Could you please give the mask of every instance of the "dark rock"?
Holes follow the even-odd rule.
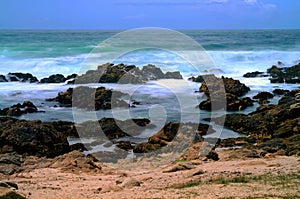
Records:
[[[15,116],[17,117],[22,115],[23,114],[39,112],[37,108],[32,102],[28,101],[24,101],[22,105],[19,103],[14,105],[9,108],[0,109],[0,115],[11,116]]]
[[[70,151],[70,149],[67,138],[69,132],[71,128],[71,123],[65,122],[64,128],[60,125],[55,126],[58,123],[43,123],[40,121],[30,121],[18,120],[11,118],[2,117],[0,120],[1,124],[0,131],[0,148],[7,146],[11,146],[15,152],[19,154],[40,156],[53,157],[63,154]]]
[[[256,71],[254,72],[249,72],[243,75],[243,77],[248,78],[263,77],[265,77],[269,75],[264,75],[264,73],[262,72]]]
[[[280,89],[276,89],[272,91],[274,92],[273,93],[276,95],[284,95],[290,92],[289,91],[289,90]]]
[[[67,79],[63,76],[65,75],[59,74],[54,74],[56,75],[50,75],[48,78],[44,78],[40,80],[40,83],[64,83]]]
[[[179,71],[174,71],[176,72],[167,72],[164,77],[164,79],[183,79],[183,78]]]
[[[127,141],[121,141],[116,143],[118,144],[116,146],[124,150],[128,151],[133,149],[135,147],[133,145],[134,143]]]
[[[218,154],[214,151],[210,151],[206,157],[209,159],[211,159],[215,161],[218,161],[219,159]]]
[[[58,93],[58,97],[51,99],[47,99],[47,101],[56,101],[60,103],[62,105],[67,107],[71,107],[72,105],[75,107],[90,110],[90,111],[104,109],[111,109],[113,105],[113,107],[128,107],[129,105],[123,100],[119,98],[125,97],[128,95],[127,94],[117,91],[108,90],[103,87],[100,87],[96,89],[87,87],[80,86],[73,89],[74,88],[69,88],[67,91]]]
[[[177,79],[182,79],[181,75],[178,71],[174,72],[167,72],[165,75],[161,70],[161,69],[153,65],[144,66],[140,69],[134,65],[130,65],[120,64],[116,65],[109,63],[98,66],[98,70],[89,70],[84,75],[79,76],[75,79],[76,84],[95,83],[105,83],[136,84],[141,84],[146,82],[150,80],[155,80],[168,78]]]
[[[272,84],[273,83],[294,83],[300,83],[300,63],[297,63],[299,64],[289,67],[284,67],[280,68],[276,66],[273,66],[269,69],[267,71],[271,76],[270,80]]]
[[[8,81],[4,75],[0,75],[0,82],[8,82]]]
[[[33,83],[38,82],[38,79],[31,74],[29,73],[8,73],[7,78],[8,76],[8,80],[14,82],[12,81],[28,82]]]
[[[250,106],[253,106],[253,102],[249,97],[243,98],[239,98],[234,95],[226,93],[226,98],[220,98],[212,99],[210,98],[200,103],[199,108],[202,110],[217,110],[227,107],[227,111],[238,111],[243,110]],[[226,106],[225,104],[226,101]]]

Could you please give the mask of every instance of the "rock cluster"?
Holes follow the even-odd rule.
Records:
[[[245,95],[251,89],[240,82],[240,81],[225,77],[219,78],[212,75],[205,77],[205,81],[203,81],[201,87],[199,88],[199,92],[203,92],[207,97],[207,100],[203,101],[199,104],[199,108],[203,110],[216,110],[224,108],[227,108],[228,111],[234,111],[243,110],[249,106],[253,106],[252,100],[249,97],[241,98],[238,97]]]
[[[23,114],[39,112],[37,108],[32,102],[28,101],[24,101],[23,104],[21,104],[19,103],[8,108],[0,109],[0,115],[9,116],[21,116]]]
[[[76,84],[95,83],[112,83],[129,84],[127,83],[136,84],[140,84],[151,80],[168,79],[172,78],[173,79],[182,79],[181,75],[178,71],[174,72],[167,72],[165,75],[161,70],[161,69],[151,64],[144,66],[140,69],[134,65],[128,65],[120,64],[116,65],[109,63],[98,66],[98,70],[89,70],[84,74],[76,78]]]
[[[278,105],[261,105],[257,110],[253,112],[248,115],[242,114],[232,114],[226,115],[225,122],[225,126],[228,127],[237,132],[242,133],[247,135],[258,143],[258,148],[266,153],[272,153],[280,151],[285,155],[291,155],[295,154],[300,155],[300,149],[299,145],[300,137],[300,90],[295,90],[288,93],[279,100]],[[222,118],[217,118],[213,120],[218,123],[219,119],[224,119]]]
[[[278,67],[274,65],[266,71],[270,74],[271,77],[270,80],[271,83],[300,83],[300,63],[297,63],[299,64],[289,67]]]
[[[121,98],[125,98],[129,95],[126,94],[118,91],[107,90],[105,87],[101,87],[95,88],[97,89],[82,86],[78,86],[80,87],[66,89],[68,90],[64,92],[59,92],[57,97],[51,99],[47,99],[47,101],[55,101],[59,102],[62,106],[71,107],[71,106],[84,109],[90,110],[111,109],[113,105],[113,107],[127,107],[130,105]]]

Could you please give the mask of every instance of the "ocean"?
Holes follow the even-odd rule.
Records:
[[[216,31],[210,30],[204,31],[190,30],[180,32],[192,38],[200,44],[213,61],[221,75],[238,79],[250,87],[251,91],[247,95],[251,97],[261,91],[271,91],[276,88],[294,89],[299,85],[275,84],[270,84],[268,78],[245,78],[241,76],[247,72],[260,71],[265,71],[279,61],[288,66],[296,64],[300,61],[300,30],[232,30]],[[49,75],[60,73],[66,75],[74,73],[80,73],[85,60],[93,50],[98,48],[98,44],[120,32],[118,31],[0,31],[0,74],[4,75],[10,72],[16,72],[31,73],[40,79]],[[105,117],[115,117],[121,119],[127,119],[131,117],[149,117],[156,118],[158,123],[163,123],[167,121],[187,121],[197,122],[195,118],[199,111],[196,107],[199,102],[204,99],[203,95],[193,92],[199,89],[200,83],[188,83],[191,89],[187,91],[180,80],[169,83],[162,81],[151,81],[139,89],[137,85],[124,85],[106,84],[102,86],[125,92],[135,91],[134,99],[143,102],[141,106],[130,109],[130,115],[126,110],[106,111],[97,111],[98,119]],[[66,90],[71,85],[59,84],[36,84],[9,82],[0,84],[0,109],[27,100],[33,101],[40,110],[47,112],[22,115],[20,119],[39,119],[43,121],[74,120],[72,109],[64,107],[54,108],[54,102],[46,102],[45,99],[56,97],[57,93]],[[168,52],[156,49],[142,49],[118,58],[115,63],[133,64],[137,66],[152,64],[159,66],[179,67],[185,78],[195,75],[194,71],[189,71],[182,59]],[[77,110],[82,116],[82,121],[93,119],[93,113],[81,110]],[[106,63],[105,55],[110,53],[109,49],[100,51],[98,65]],[[201,111],[201,118],[210,117],[210,112]],[[162,107],[166,109],[169,117],[163,118]],[[242,113],[248,113],[254,110],[258,105],[247,109]],[[270,103],[276,103],[279,97],[275,97]],[[197,98],[196,102],[192,103],[188,102],[192,98]],[[178,97],[188,103],[180,104]],[[235,136],[229,130],[226,135]],[[95,87],[100,85],[89,85]]]

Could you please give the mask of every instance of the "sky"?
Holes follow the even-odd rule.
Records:
[[[181,30],[186,29],[291,29],[300,29],[300,0],[125,0],[21,0],[0,0],[0,29],[33,29],[37,30],[48,29],[58,30],[59,29],[66,30],[70,29],[74,30],[121,30],[134,28],[151,27],[157,27]]]

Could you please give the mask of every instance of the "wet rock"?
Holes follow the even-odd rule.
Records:
[[[29,73],[8,73],[7,78],[9,81],[14,82],[14,81],[27,82],[33,83],[38,82],[38,79],[31,74]]]
[[[135,147],[133,145],[134,143],[127,141],[121,141],[116,143],[118,144],[116,146],[124,150],[128,151],[133,149]]]
[[[183,78],[179,71],[174,71],[176,72],[168,72],[164,75],[164,79],[183,79]]]
[[[284,95],[290,92],[289,91],[289,90],[280,89],[276,89],[272,91],[274,92],[273,93],[276,95]]]
[[[268,92],[261,92],[259,93],[252,98],[258,100],[260,104],[265,104],[269,102],[268,99],[270,99],[274,97],[274,95]]]
[[[271,83],[300,83],[300,78],[299,74],[300,70],[300,63],[297,63],[299,64],[289,67],[281,67],[273,66],[267,70],[271,77],[270,79]]]
[[[98,66],[98,70],[89,70],[84,75],[79,76],[75,79],[76,84],[92,83],[105,83],[136,84],[141,84],[146,82],[150,80],[154,80],[170,78],[175,79],[182,79],[181,74],[177,71],[164,74],[161,69],[155,66],[150,64],[142,67],[141,69],[133,65],[129,65],[121,64],[116,65],[109,63]]]
[[[78,86],[80,87],[66,89],[68,90],[67,91],[58,93],[58,94],[57,98],[47,99],[47,101],[56,101],[60,103],[62,105],[67,107],[71,107],[71,106],[88,110],[92,111],[95,110],[106,109],[110,109],[113,107],[127,107],[130,105],[120,98],[127,97],[128,97],[128,95],[124,93],[117,91],[108,90],[104,87],[100,87],[96,88],[97,89],[82,86]]]
[[[0,82],[8,82],[8,81],[4,75],[0,75]]]
[[[14,105],[9,108],[0,109],[0,115],[11,116],[18,116],[16,117],[23,115],[21,114],[34,113],[39,112],[37,108],[32,102],[28,101],[24,101],[23,104],[21,104],[19,103]]]
[[[263,77],[269,76],[266,74],[263,73],[265,72],[254,71],[256,72],[249,72],[243,75],[243,77],[248,78]]]
[[[206,155],[207,159],[211,159],[215,161],[218,161],[219,160],[218,153],[214,151],[210,151],[207,155],[207,157]]]
[[[63,76],[65,75],[59,74],[53,74],[55,75],[50,75],[49,77],[41,79],[40,82],[41,83],[64,83],[67,79]]]
[[[203,101],[199,104],[199,108],[202,110],[209,110],[209,111],[213,110],[217,110],[225,108],[228,110],[226,111],[238,111],[243,110],[250,106],[253,106],[253,101],[248,97],[243,98],[239,98],[232,94],[228,94],[228,92],[225,96],[225,98],[215,98],[217,99],[211,98],[206,99],[208,100]]]

